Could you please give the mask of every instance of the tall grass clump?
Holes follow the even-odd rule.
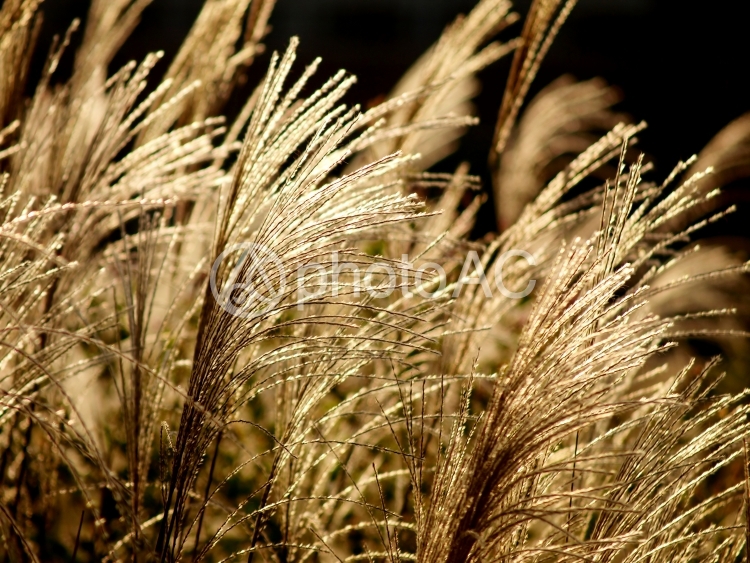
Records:
[[[480,0],[472,12],[457,19],[380,104],[365,110],[341,101],[356,79],[344,71],[319,80],[317,59],[303,69],[295,62],[296,37],[284,53],[260,56],[274,0],[207,0],[179,53],[168,66],[158,52],[111,72],[112,62],[149,0],[93,0],[83,26],[77,21],[54,43],[38,83],[28,81],[41,15],[38,0],[5,0],[0,16],[0,559],[11,562],[94,561],[371,561],[438,563],[527,561],[676,562],[746,560],[750,523],[748,446],[750,403],[742,383],[746,265],[715,241],[698,245],[701,229],[732,211],[717,188],[747,172],[750,123],[745,117],[730,125],[702,153],[659,180],[632,147],[644,124],[631,124],[612,109],[617,94],[601,81],[558,80],[526,104],[532,81],[575,0],[535,0],[516,39],[505,40],[517,18],[506,0]],[[483,195],[466,164],[449,174],[432,170],[476,120],[472,113],[478,72],[506,55],[513,60],[488,157],[501,234],[476,242],[470,235]],[[260,58],[269,69],[231,122],[220,116],[250,64]],[[726,360],[703,353],[702,340],[725,352]],[[165,77],[153,88],[148,82],[156,67]]]

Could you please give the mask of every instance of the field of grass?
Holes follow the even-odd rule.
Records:
[[[297,62],[298,38],[290,38],[286,52],[269,53],[262,47],[275,0],[207,0],[175,59],[156,53],[115,70],[111,64],[151,0],[91,0],[88,16],[54,41],[41,77],[29,79],[41,22],[40,0],[5,0],[0,9],[0,562],[376,562],[680,562],[749,560],[750,506],[747,321],[750,317],[748,269],[736,242],[710,230],[736,209],[722,188],[750,174],[750,118],[743,116],[723,129],[699,155],[660,175],[637,149],[637,135],[646,127],[614,110],[619,94],[601,80],[558,79],[529,100],[528,92],[575,0],[536,0],[522,16],[505,0],[479,0],[471,12],[456,19],[379,104],[351,107],[343,99],[356,78],[345,71],[320,77],[318,60]],[[491,187],[464,163],[452,173],[434,171],[479,118],[496,122],[494,140],[485,150]],[[504,57],[513,63],[495,115],[474,115],[479,72]],[[252,64],[268,70],[231,119],[222,116]],[[471,229],[490,192],[500,232],[475,241]]]

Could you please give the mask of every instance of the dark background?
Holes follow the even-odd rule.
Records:
[[[616,108],[650,124],[648,130],[640,135],[640,148],[654,158],[657,178],[665,176],[676,162],[698,152],[723,126],[750,109],[747,74],[750,51],[750,1],[718,0],[707,3],[667,0],[580,0],[545,61],[532,93],[566,72],[581,80],[599,75],[622,90],[623,102]],[[438,38],[443,28],[459,13],[470,10],[475,0],[278,0],[267,45],[272,49],[284,49],[291,34],[301,37],[300,64],[306,64],[316,56],[324,57],[321,80],[343,66],[360,78],[347,101],[366,103],[389,91],[401,75],[428,46]],[[200,8],[201,0],[154,0],[115,65],[160,48],[173,56]],[[486,177],[485,164],[496,114],[511,57],[482,72],[483,90],[476,102],[483,123],[468,133],[457,155],[442,165],[451,168],[460,160],[471,160],[473,171]],[[85,0],[47,0],[43,5],[45,20],[43,37],[64,29],[73,17],[85,13]],[[255,63],[250,83],[261,76],[268,59],[268,53]],[[482,230],[493,229],[491,206],[485,206]],[[520,32],[520,22],[500,36],[508,39]],[[515,2],[516,9],[524,15],[530,1]]]

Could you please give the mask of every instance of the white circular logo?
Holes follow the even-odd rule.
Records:
[[[210,271],[210,287],[215,300],[223,310],[234,316],[245,318],[255,318],[261,316],[278,304],[282,297],[286,288],[286,274],[282,261],[274,252],[262,245],[247,242],[230,245],[215,259]],[[217,280],[220,274],[220,269],[224,280]]]

